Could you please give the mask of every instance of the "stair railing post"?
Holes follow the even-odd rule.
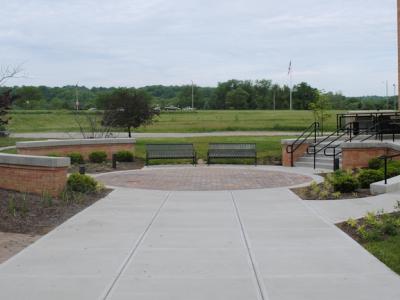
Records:
[[[387,156],[384,156],[384,171],[385,185],[387,184]]]
[[[314,158],[313,159],[313,166],[315,170],[316,168],[316,147],[314,144],[314,149],[313,154]]]
[[[294,158],[293,151],[293,146],[292,144],[290,148],[291,150],[291,167],[294,167],[294,160],[293,162]]]

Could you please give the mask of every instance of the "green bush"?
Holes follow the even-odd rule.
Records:
[[[335,192],[348,193],[354,192],[359,187],[359,183],[357,179],[352,175],[348,173],[339,172],[335,172],[333,177],[333,181],[332,184]]]
[[[96,151],[89,154],[89,160],[94,163],[102,163],[106,161],[107,157],[107,156],[106,152],[102,151]]]
[[[358,180],[362,188],[369,188],[372,183],[380,181],[384,179],[384,175],[382,171],[381,170],[369,169],[364,169],[366,170],[362,170],[358,176]]]
[[[82,164],[84,163],[84,159],[82,155],[82,154],[75,152],[71,153],[70,152],[67,156],[71,159],[71,164]]]
[[[377,170],[383,167],[383,160],[378,158],[371,158],[373,159],[369,160],[368,164],[368,168],[370,169]]]
[[[60,157],[61,155],[57,153],[53,152],[51,153],[49,153],[45,156],[52,157]]]
[[[97,186],[97,182],[91,177],[87,175],[83,175],[78,173],[73,173],[75,174],[72,174],[68,177],[67,186],[70,190],[77,192],[84,193],[90,193],[96,191]]]
[[[133,162],[134,158],[133,153],[129,151],[120,151],[116,153],[115,152],[116,160],[119,162]]]

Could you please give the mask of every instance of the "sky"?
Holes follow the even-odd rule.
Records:
[[[394,95],[393,85],[397,79],[396,0],[167,0],[81,0],[0,0],[0,66],[23,64],[24,76],[8,81],[7,85],[37,85],[60,86],[77,84],[88,86],[132,86],[137,87],[156,84],[171,85],[190,84],[192,79],[198,86],[215,86],[220,82],[234,78],[255,80],[265,78],[281,84],[289,84],[288,67],[290,60],[293,65],[293,83],[306,82],[322,90],[340,92],[348,96],[386,95],[386,80],[389,86],[389,95]]]

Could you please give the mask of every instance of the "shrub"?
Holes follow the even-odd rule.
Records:
[[[120,151],[115,154],[117,162],[132,162],[134,159],[133,153],[129,151]]]
[[[333,178],[333,182],[332,184],[335,192],[348,193],[354,192],[359,186],[358,180],[350,174],[341,172],[342,173],[336,173],[336,171]]]
[[[71,153],[70,152],[67,156],[71,159],[71,164],[82,164],[84,163],[84,159],[82,155],[82,154],[75,152]]]
[[[381,168],[382,166],[383,168],[383,160],[378,158],[371,158],[373,159],[369,160],[368,164],[368,168],[370,169],[377,170]]]
[[[107,156],[106,152],[102,151],[96,151],[89,154],[89,160],[94,163],[102,163],[106,161],[107,157]]]
[[[358,176],[358,180],[362,188],[369,188],[372,183],[380,181],[384,179],[384,175],[382,171],[381,170],[369,169],[365,169],[367,170],[362,170]]]
[[[51,153],[49,153],[45,156],[52,157],[60,157],[60,154],[53,152]]]
[[[70,190],[77,192],[84,193],[90,193],[96,191],[97,186],[97,182],[91,177],[87,175],[83,175],[78,173],[73,173],[75,174],[72,174],[68,177],[67,186]]]

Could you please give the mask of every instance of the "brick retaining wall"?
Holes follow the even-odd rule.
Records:
[[[65,188],[67,180],[67,171],[70,164],[69,158],[47,158],[35,156],[27,156],[8,154],[0,154],[0,188],[3,189],[12,190],[42,195],[46,193],[52,196],[58,196]]]

